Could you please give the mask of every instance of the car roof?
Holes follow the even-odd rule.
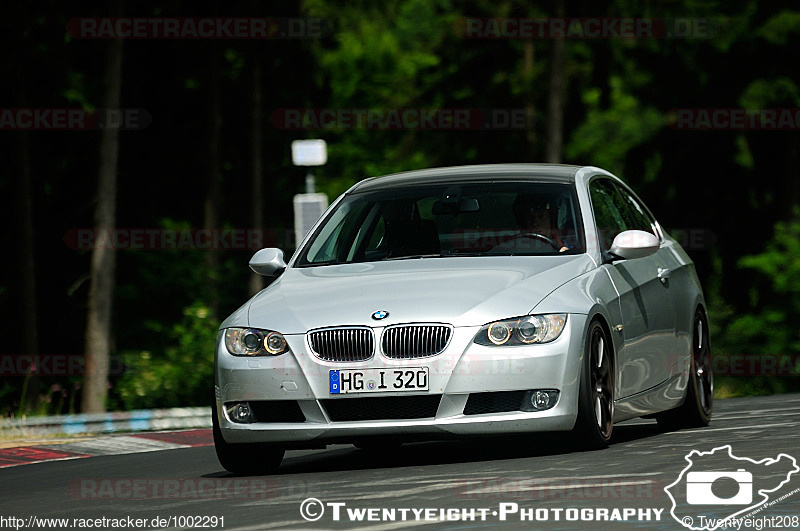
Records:
[[[512,181],[529,180],[541,182],[566,183],[574,183],[576,174],[583,166],[552,164],[514,163],[516,164],[496,164],[444,167],[397,173],[384,176],[368,178],[358,183],[350,189],[350,193],[356,193],[394,188],[423,183],[437,184],[460,183],[483,181]]]

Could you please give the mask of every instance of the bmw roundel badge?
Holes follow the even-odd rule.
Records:
[[[389,314],[389,312],[384,310],[377,310],[371,315],[372,319],[377,320],[381,320],[386,318]]]

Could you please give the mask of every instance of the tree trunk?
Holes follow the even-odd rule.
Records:
[[[219,48],[216,42],[212,41],[211,46],[208,93],[209,97],[208,112],[208,119],[206,193],[204,204],[204,229],[215,230],[219,228],[219,217],[221,186],[220,142],[222,124],[220,94],[220,67]],[[218,312],[218,267],[219,261],[218,250],[208,249],[205,253],[205,264],[209,283],[207,292],[208,302],[212,315],[216,316]]]
[[[115,269],[115,251],[99,245],[92,250],[85,355],[85,370],[82,406],[84,412],[105,412],[105,401],[107,396],[111,334],[111,322]],[[96,229],[112,229],[116,222],[116,188],[119,139],[119,129],[108,127],[100,131],[100,147],[97,198],[94,217]],[[123,40],[113,39],[107,42],[109,47],[107,61],[105,109],[118,109],[120,105],[122,54]]]
[[[261,131],[262,99],[261,69],[258,59],[254,57],[255,64],[253,70],[252,93],[252,129],[251,133],[252,149],[252,181],[251,185],[252,207],[252,225],[251,230],[262,231],[264,223],[263,208],[263,191]],[[252,296],[264,288],[263,276],[251,272],[249,291]]]
[[[556,163],[561,163],[563,140],[563,107],[565,96],[565,39],[554,39],[550,67],[548,100],[545,157],[545,162]],[[565,0],[555,0],[555,16],[562,19],[565,17]]]

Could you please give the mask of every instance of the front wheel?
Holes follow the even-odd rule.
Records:
[[[212,406],[212,429],[215,448],[219,463],[228,471],[237,475],[268,475],[276,472],[284,456],[284,449],[273,445],[256,443],[246,443],[234,444],[226,442],[223,437],[220,429],[216,406]]]
[[[596,320],[591,323],[588,331],[581,375],[578,408],[578,417],[573,432],[579,444],[588,449],[596,449],[605,448],[610,442],[613,430],[614,402],[614,350],[605,328]]]
[[[694,317],[692,340],[692,352],[689,377],[684,403],[680,407],[655,415],[659,426],[667,430],[704,427],[710,423],[713,407],[713,372],[707,321],[703,312],[699,308]]]

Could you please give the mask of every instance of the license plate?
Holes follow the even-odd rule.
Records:
[[[333,370],[329,370],[330,394],[362,393],[396,391],[420,391],[429,389],[428,374],[428,367],[413,367],[415,368]]]

